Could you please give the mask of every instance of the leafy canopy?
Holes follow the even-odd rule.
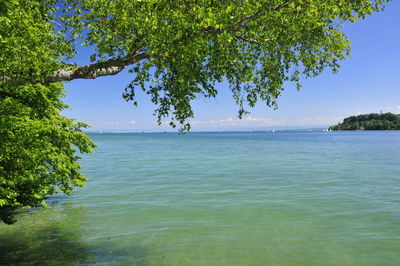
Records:
[[[124,98],[137,104],[135,98],[135,89],[140,88],[150,94],[153,102],[157,105],[156,113],[159,123],[163,117],[169,117],[174,127],[177,122],[183,125],[183,129],[189,129],[190,125],[184,121],[194,115],[189,103],[200,95],[204,97],[214,97],[217,93],[214,87],[215,83],[228,80],[235,100],[239,106],[239,116],[244,115],[246,105],[253,107],[255,103],[259,99],[274,107],[286,81],[295,82],[300,89],[300,76],[309,77],[317,76],[326,66],[337,72],[339,66],[338,62],[348,56],[350,42],[340,30],[345,21],[355,21],[381,8],[384,1],[354,0],[246,0],[216,1],[212,0],[180,1],[139,1],[67,0],[68,11],[64,17],[67,26],[74,36],[82,37],[85,45],[95,46],[95,51],[91,57],[92,62],[117,57],[123,57],[132,53],[147,53],[150,59],[140,61],[129,70],[133,73],[132,82],[126,88]]]
[[[13,213],[17,207],[45,205],[46,196],[60,191],[71,193],[73,186],[83,185],[86,178],[80,173],[77,152],[90,152],[94,145],[80,130],[87,126],[59,114],[67,106],[60,100],[64,93],[62,81],[116,74],[128,66],[133,80],[127,85],[123,97],[136,105],[135,90],[141,89],[148,93],[156,107],[155,114],[159,123],[165,118],[170,119],[173,127],[180,124],[182,130],[189,130],[188,118],[194,117],[190,102],[199,97],[213,97],[218,93],[213,85],[224,80],[228,81],[241,116],[260,99],[269,106],[276,107],[276,101],[287,82],[293,82],[300,88],[300,78],[317,76],[327,67],[337,72],[340,60],[349,54],[350,42],[340,29],[345,21],[354,22],[382,8],[385,0],[226,0],[222,1],[206,0],[130,0],[3,0],[0,4],[0,219],[8,223],[12,222]],[[90,57],[91,64],[83,66],[71,64],[77,53],[77,45],[91,46],[94,52]]]

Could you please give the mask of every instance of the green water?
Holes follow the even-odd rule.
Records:
[[[378,132],[318,132],[196,133],[184,136],[172,134],[116,134],[90,135],[99,146],[94,154],[86,156],[81,161],[90,180],[85,188],[78,188],[72,196],[59,195],[50,199],[50,208],[25,212],[18,216],[19,221],[13,226],[0,225],[0,265],[400,265],[400,131]]]

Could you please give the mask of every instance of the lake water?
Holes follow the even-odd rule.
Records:
[[[89,135],[99,145],[94,154],[84,156],[81,161],[89,181],[86,187],[77,189],[71,196],[60,195],[51,198],[48,209],[41,209],[23,213],[18,216],[19,221],[13,226],[0,225],[0,265],[249,265],[400,265],[400,131],[395,131],[370,132],[246,132],[194,133],[183,136],[171,133],[123,134]]]

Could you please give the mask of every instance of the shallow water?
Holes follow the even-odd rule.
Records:
[[[10,226],[0,225],[0,264],[30,265],[400,265],[400,132],[396,131],[370,132],[274,132],[193,133],[182,137],[172,133],[136,134],[113,134],[89,135],[99,146],[92,155],[85,155],[81,161],[90,180],[85,188],[78,188],[72,196],[59,195],[50,199],[50,208],[20,214],[17,224]]]

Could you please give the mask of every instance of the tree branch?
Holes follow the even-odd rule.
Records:
[[[141,60],[146,59],[151,57],[145,53],[138,54],[134,53],[135,54],[128,55],[124,57],[117,58],[113,58],[105,61],[86,65],[57,70],[53,73],[54,74],[44,78],[40,83],[45,84],[64,81],[68,81],[76,79],[94,79],[98,77],[119,74],[126,66],[131,65]],[[0,79],[1,80],[14,86],[19,86],[31,81],[25,81],[18,80],[8,76],[2,76]]]
[[[207,33],[221,33],[227,31],[232,31],[236,30],[240,28],[245,28],[247,23],[260,17],[265,16],[266,12],[259,11],[251,15],[244,17],[234,24],[227,27],[217,29],[215,28],[208,28],[203,30]],[[289,4],[288,0],[286,0],[281,4],[271,9],[274,11],[278,11],[288,6]]]
[[[76,67],[69,67],[71,68],[56,71],[53,76],[46,79],[45,83],[50,83],[62,81],[68,81],[76,79],[94,79],[98,77],[117,74],[123,70],[126,66],[131,65],[139,61],[151,57],[147,54],[143,53],[141,54],[130,55],[120,58],[116,58],[110,59],[105,61],[87,65]]]
[[[141,60],[150,58],[151,56],[145,53],[138,54],[135,50],[133,53],[124,57],[114,58],[101,62],[76,67],[72,67],[55,71],[54,74],[44,78],[40,83],[47,84],[57,82],[74,80],[75,79],[94,79],[98,77],[118,74],[120,72],[127,66],[135,63]],[[247,23],[265,15],[265,12],[259,11],[251,15],[242,18],[237,22],[229,26],[220,29],[212,28],[204,28],[202,31],[208,34],[216,34],[228,31],[234,31],[238,29],[246,27]],[[12,85],[17,86],[22,85],[28,82],[33,82],[31,81],[22,81],[5,75],[0,77],[0,80]],[[288,1],[286,0],[281,4],[271,9],[274,11],[277,11],[288,6]],[[172,43],[181,42],[190,37],[190,35],[186,35],[175,41]],[[247,42],[256,42],[253,40],[246,40],[242,37],[237,35],[235,37]]]

